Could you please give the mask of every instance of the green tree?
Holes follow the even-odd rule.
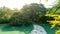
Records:
[[[14,11],[15,10],[12,10],[6,7],[2,7],[1,9],[0,7],[0,22],[1,24],[5,23],[9,23],[9,20]]]
[[[31,3],[33,4],[24,5],[22,9],[21,8],[20,12],[14,13],[11,18],[11,20],[10,18],[11,24],[21,24],[25,25],[28,24],[32,24],[32,22],[40,22],[40,18],[45,15],[47,10],[46,9],[42,4],[41,4]]]

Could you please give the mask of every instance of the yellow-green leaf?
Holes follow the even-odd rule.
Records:
[[[47,2],[48,2],[48,0],[44,0]]]

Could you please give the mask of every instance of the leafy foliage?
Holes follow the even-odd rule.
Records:
[[[51,17],[52,17],[56,20],[52,20],[48,21],[51,25],[52,23],[51,27],[52,26],[51,28],[53,28],[57,25],[60,25],[60,15],[58,15],[60,11],[60,2],[58,2],[54,7],[50,8],[51,9],[47,11],[49,12],[45,15]],[[57,13],[56,14],[56,12],[57,12]]]
[[[40,22],[40,18],[46,14],[46,8],[41,4],[32,3],[32,4],[27,5],[23,6],[23,8],[19,11],[21,12],[17,12],[13,14],[10,20],[11,22],[11,24],[22,24],[23,25],[32,24],[32,22]]]
[[[52,23],[51,28],[53,28],[57,25],[60,25],[60,15],[48,15],[46,16],[50,16],[54,18],[56,20],[50,20],[46,22],[49,22],[51,25]]]
[[[15,11],[10,9],[6,7],[2,7],[1,9],[0,7],[0,24],[7,23],[9,23],[9,20],[11,16]]]
[[[55,34],[60,34],[60,30],[56,30]]]

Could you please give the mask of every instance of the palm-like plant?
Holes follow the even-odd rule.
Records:
[[[52,17],[56,20],[51,21],[53,20],[47,22],[51,23],[49,24],[52,24],[52,28],[56,26],[56,25],[60,25],[60,17],[59,19],[60,15],[55,14],[60,8],[60,0],[59,1],[55,6],[48,10],[48,13],[46,15],[50,17]]]
[[[60,4],[58,4],[56,5],[49,10],[48,14],[55,14],[55,13],[59,8],[60,10]]]

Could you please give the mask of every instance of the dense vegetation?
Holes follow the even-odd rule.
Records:
[[[23,8],[22,7],[19,11],[18,9],[12,10],[6,7],[1,7],[0,10],[0,24],[4,24],[17,25],[30,25],[34,22],[39,24],[43,23],[41,24],[47,24],[48,23],[47,20],[55,20],[55,18],[51,16],[50,16],[47,14],[54,15],[55,14],[59,14],[60,16],[59,10],[60,12],[60,2],[59,2],[55,5],[53,6],[55,7],[49,8],[45,8],[43,4],[39,4],[35,3],[24,5]],[[46,16],[44,15],[48,15]]]
[[[55,26],[59,26],[58,29],[59,30],[56,30],[55,34],[56,34],[60,33],[60,4],[60,0],[58,0],[58,1],[52,8],[48,8],[44,7],[44,5],[43,4],[39,4],[35,3],[24,5],[23,8],[19,9],[21,10],[15,9],[13,10],[7,7],[0,7],[0,24],[14,25],[15,26],[19,25],[19,26],[23,25],[23,26],[27,25],[28,26],[34,24],[34,23],[39,24],[50,24],[51,26],[51,28],[54,28]],[[50,27],[45,27],[48,29]],[[48,0],[45,1],[48,2]],[[54,30],[54,29],[50,29],[53,30]],[[24,30],[25,32],[25,29]],[[50,31],[49,30],[49,32],[50,32]]]
[[[35,23],[40,22],[41,17],[45,15],[47,10],[42,4],[33,3],[31,4],[30,4],[23,6],[24,7],[20,9],[22,10],[16,10],[18,9],[13,10],[9,9],[10,8],[4,7],[0,8],[0,24],[6,24],[19,25],[28,25],[33,23],[31,22],[37,22]]]

